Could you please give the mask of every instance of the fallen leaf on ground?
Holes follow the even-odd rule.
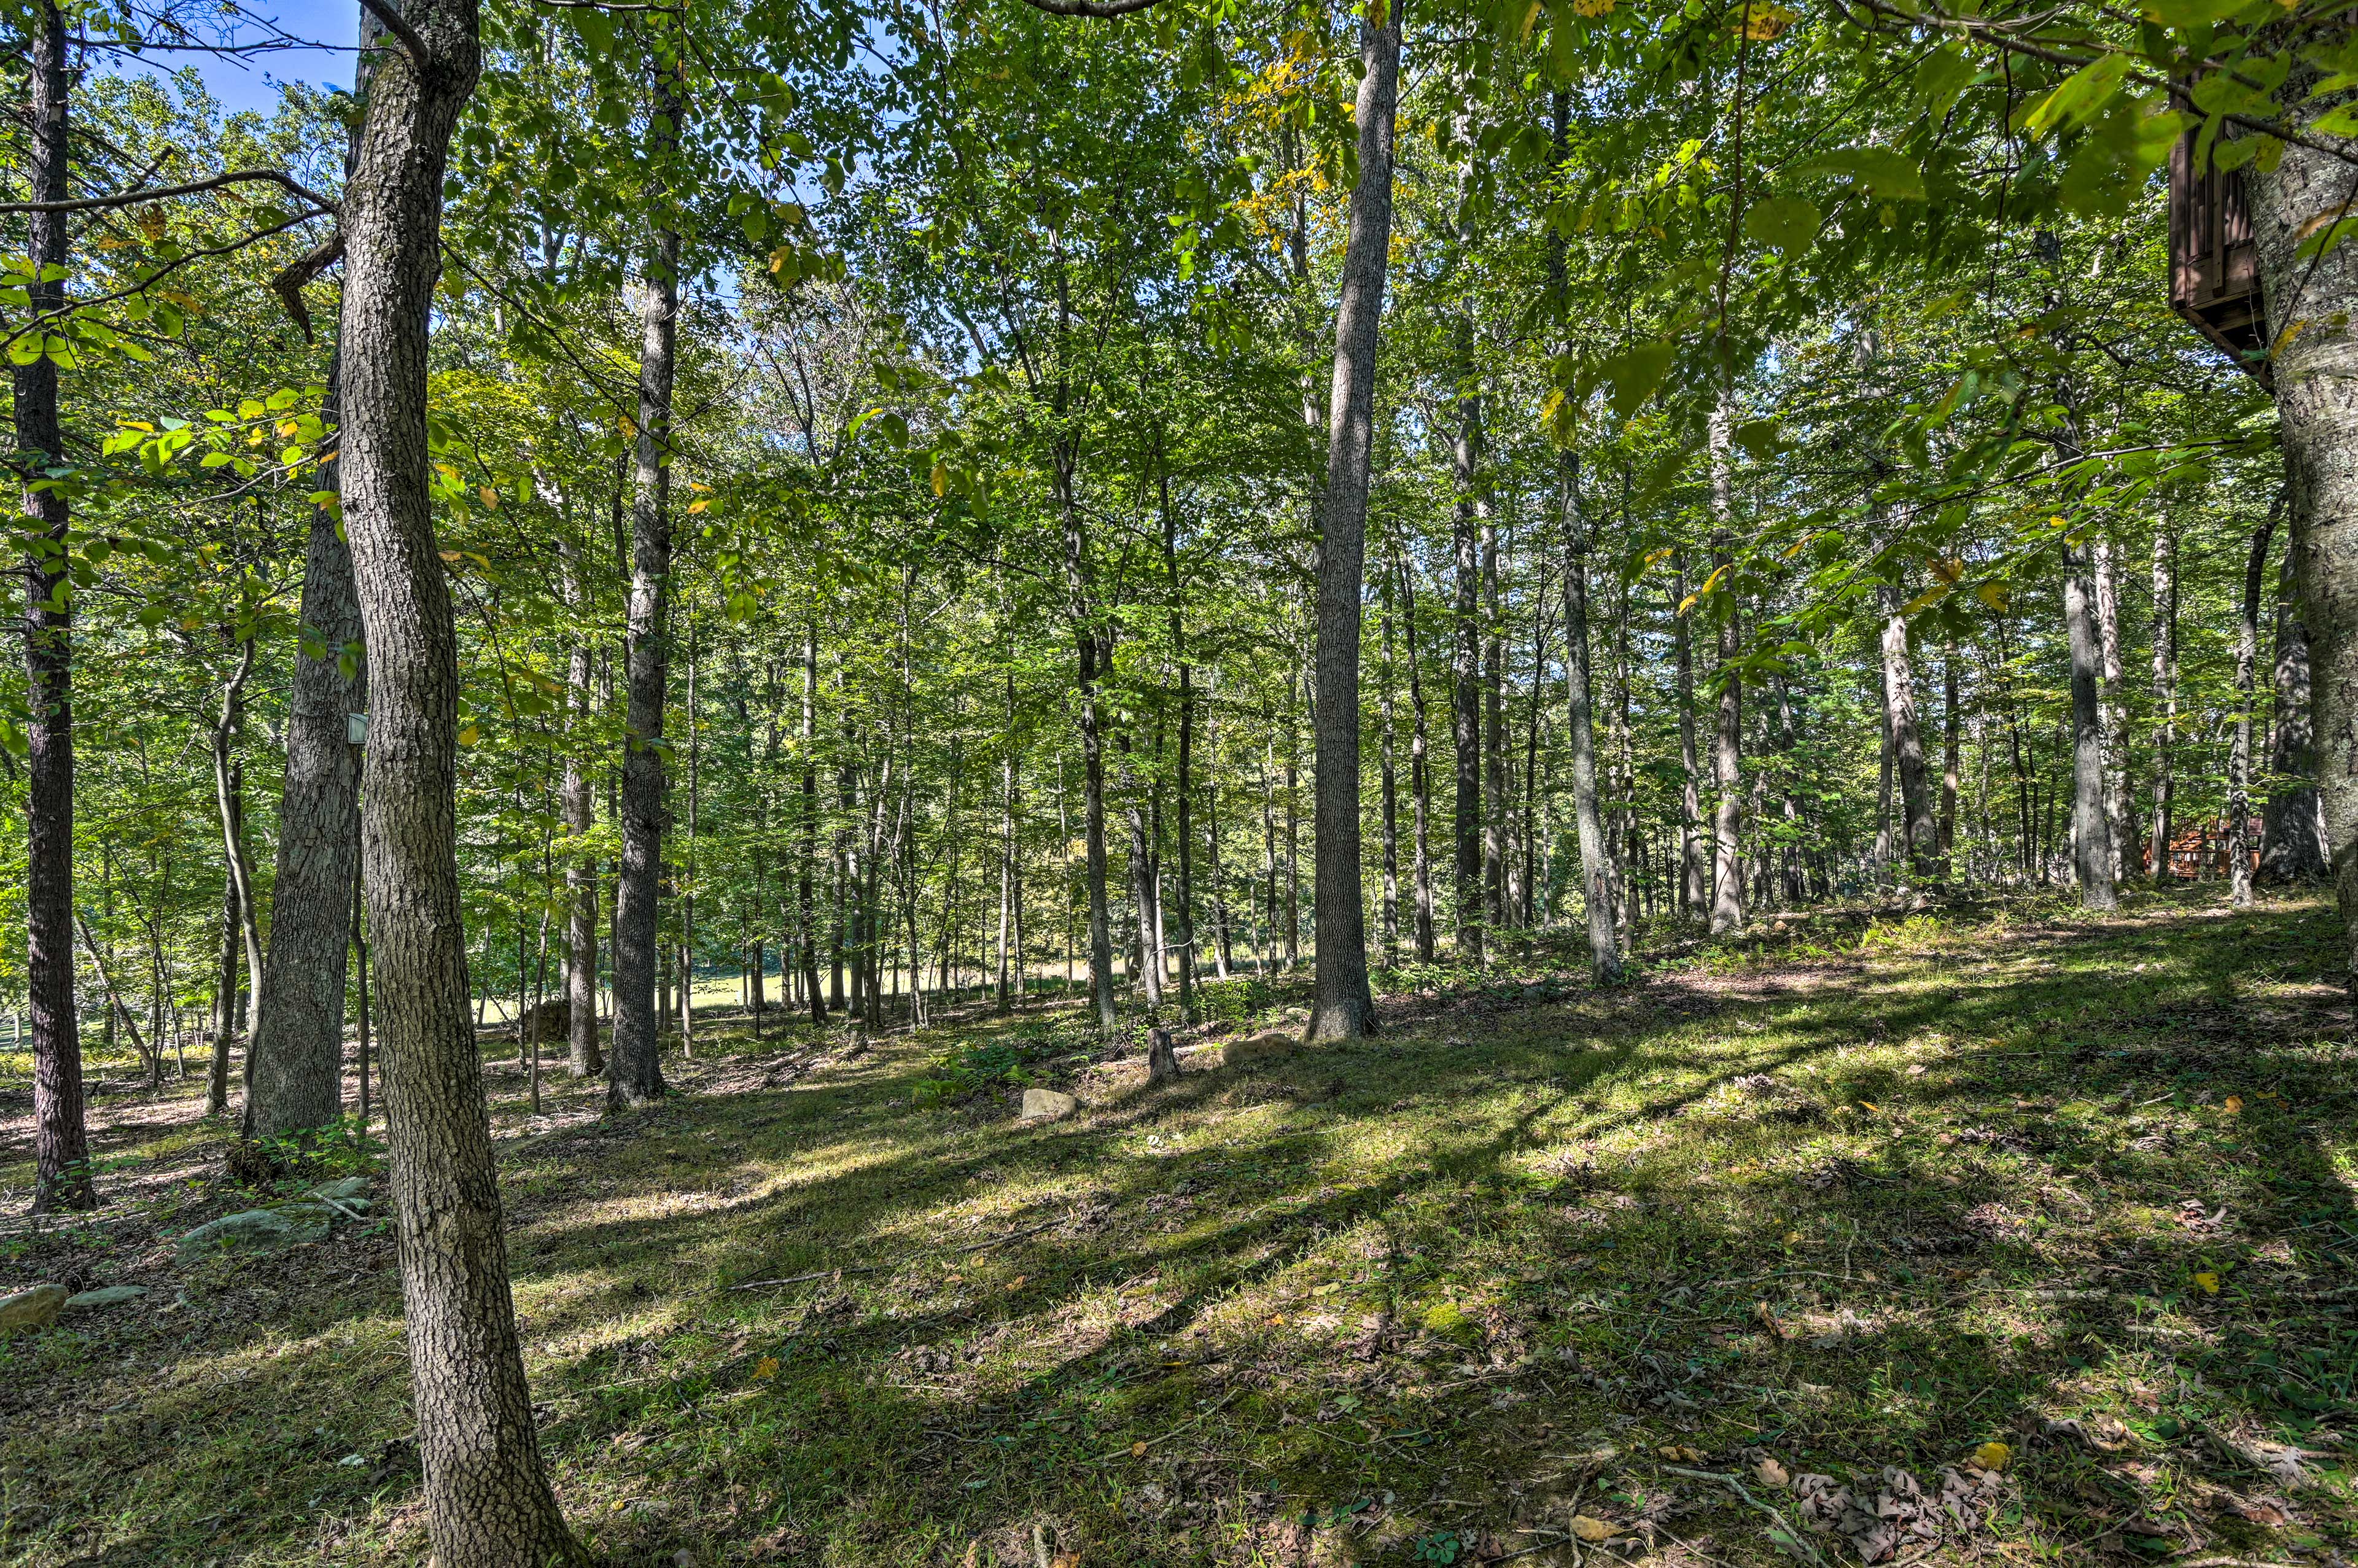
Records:
[[[2009,1445],[2002,1442],[1989,1441],[1977,1447],[1970,1459],[1974,1467],[1992,1472],[2002,1472],[2009,1463],[2012,1451]]]
[[[1587,1515],[1575,1515],[1569,1523],[1574,1535],[1583,1541],[1597,1542],[1606,1540],[1613,1532],[1613,1527],[1603,1521]]]
[[[1790,1473],[1773,1457],[1764,1457],[1754,1467],[1755,1475],[1764,1485],[1779,1487],[1785,1487],[1790,1482]]]

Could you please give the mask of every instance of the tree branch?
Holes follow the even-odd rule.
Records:
[[[362,6],[399,41],[416,67],[423,71],[432,57],[422,38],[398,13],[383,0],[361,0]]]
[[[326,211],[337,211],[337,202],[301,185],[281,171],[270,169],[250,169],[231,172],[201,180],[173,186],[132,190],[107,196],[55,201],[0,204],[0,213],[47,213],[109,209],[198,193],[239,183],[256,182],[274,183]]]
[[[1026,0],[1027,4],[1043,12],[1062,16],[1101,18],[1116,17],[1149,8],[1161,0]]]
[[[327,240],[280,273],[270,285],[308,342],[315,341],[309,315],[301,295],[301,288],[344,254],[344,239],[340,227]]]

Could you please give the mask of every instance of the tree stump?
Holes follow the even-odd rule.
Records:
[[[1152,1085],[1178,1081],[1182,1074],[1169,1029],[1158,1026],[1150,1031],[1148,1051],[1148,1083]]]

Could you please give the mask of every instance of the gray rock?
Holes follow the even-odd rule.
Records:
[[[197,1227],[180,1237],[178,1246],[182,1258],[226,1249],[269,1250],[325,1238],[329,1234],[328,1210],[311,1206],[292,1206],[284,1209],[257,1209],[231,1214]]]
[[[69,1295],[64,1287],[54,1284],[41,1284],[0,1299],[0,1337],[20,1331],[33,1331],[47,1327],[56,1320]]]
[[[148,1292],[147,1287],[133,1285],[120,1285],[95,1289],[73,1295],[63,1303],[64,1310],[69,1312],[108,1307],[135,1302]]]
[[[1072,1095],[1052,1090],[1031,1088],[1025,1090],[1020,1121],[1030,1122],[1057,1120],[1075,1115],[1080,1106],[1077,1098]]]
[[[356,1175],[316,1187],[312,1195],[323,1198],[338,1200],[358,1206],[366,1200],[369,1187],[369,1178]]]

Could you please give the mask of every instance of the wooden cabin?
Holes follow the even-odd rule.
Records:
[[[2266,387],[2271,384],[2266,330],[2253,226],[2242,171],[2194,170],[2195,131],[2189,131],[2172,148],[2169,163],[2170,303],[2180,316]]]

